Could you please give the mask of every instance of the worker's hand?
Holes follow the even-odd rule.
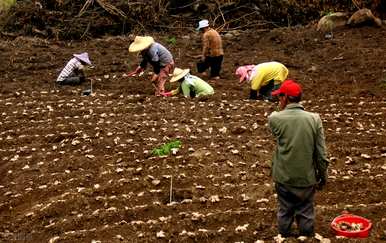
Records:
[[[198,54],[200,55],[187,55],[195,59],[201,59],[202,55],[203,54]]]
[[[152,83],[156,83],[157,78],[158,80],[158,75],[157,74],[153,74],[153,77],[152,75],[151,81]]]
[[[172,92],[170,91],[168,92],[164,92],[160,94],[165,97],[169,97],[172,96]]]
[[[318,185],[317,183],[316,188],[316,190],[322,190],[326,184],[326,178],[322,177],[319,179]]]
[[[130,77],[133,77],[142,73],[144,70],[142,67],[138,66],[134,71],[128,73],[129,78]]]
[[[239,80],[239,85],[243,85],[246,81],[246,79],[241,79],[243,80]]]
[[[200,59],[203,63],[205,60],[205,56],[203,55],[201,55]]]
[[[136,76],[137,72],[136,74],[136,71],[132,71],[127,74],[129,77],[133,77]]]

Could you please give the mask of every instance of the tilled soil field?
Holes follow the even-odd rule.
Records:
[[[216,94],[205,100],[185,99],[181,97],[155,98],[148,77],[129,78],[124,74],[137,63],[137,57],[128,54],[129,37],[109,37],[83,42],[64,42],[22,37],[12,40],[0,40],[0,126],[0,242],[255,242],[259,240],[272,243],[276,234],[276,200],[271,180],[269,163],[275,144],[267,126],[267,116],[276,109],[276,104],[260,101],[248,101],[249,87],[239,85],[233,75],[236,65],[276,60],[285,63],[290,69],[290,76],[302,84],[305,94],[303,103],[307,110],[319,113],[324,123],[330,161],[328,186],[316,196],[316,232],[334,242],[346,241],[335,238],[329,227],[332,220],[344,210],[370,219],[374,225],[369,237],[361,242],[380,242],[386,240],[386,193],[385,189],[386,165],[386,91],[386,30],[372,27],[338,30],[330,40],[315,32],[312,27],[279,29],[262,32],[240,32],[224,37],[226,55],[223,70],[223,79],[213,83]],[[81,96],[82,90],[89,87],[56,87],[53,82],[72,54],[87,50],[96,67],[87,72],[93,81],[93,96]],[[191,56],[200,53],[200,37],[196,34],[166,34],[155,37],[172,50],[178,67],[191,67],[194,74],[194,60]],[[178,138],[183,144],[178,153],[163,157],[152,157],[151,152],[154,148]],[[176,43],[169,41],[175,35]],[[306,242],[318,242],[315,238]]]

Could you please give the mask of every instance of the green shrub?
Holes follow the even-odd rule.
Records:
[[[322,11],[322,15],[320,16],[328,16],[334,13],[334,11],[330,10],[324,10],[326,11]]]
[[[169,142],[159,147],[152,150],[151,155],[154,156],[164,156],[169,155],[172,151],[172,149],[177,149],[181,147],[182,143],[178,140],[174,140],[174,141]]]
[[[167,38],[167,43],[171,45],[175,45],[177,41],[176,38],[177,37],[172,36]]]
[[[7,11],[11,6],[15,4],[16,0],[0,0],[0,12]]]
[[[382,89],[386,89],[386,76],[378,82],[378,86]]]

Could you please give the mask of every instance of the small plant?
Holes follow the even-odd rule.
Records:
[[[177,140],[176,140],[169,142],[159,147],[152,150],[151,155],[154,156],[165,156],[170,154],[174,149],[178,149],[180,148],[182,144],[181,141]]]
[[[0,12],[5,11],[6,11],[12,6],[15,4],[16,0],[0,0]]]
[[[384,77],[382,77],[384,78],[380,80],[379,83],[379,87],[383,89],[386,89],[386,76]]]
[[[334,12],[331,10],[327,10],[322,12],[322,16],[329,16],[333,14]]]
[[[167,43],[171,45],[175,45],[177,41],[175,37],[173,36],[169,37],[168,37],[166,41],[167,41]]]

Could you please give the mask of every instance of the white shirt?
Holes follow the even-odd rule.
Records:
[[[68,77],[70,77],[73,73],[75,69],[79,69],[80,70],[84,68],[84,67],[79,60],[75,57],[68,62],[59,75],[57,79],[57,82],[61,82],[62,81]]]

